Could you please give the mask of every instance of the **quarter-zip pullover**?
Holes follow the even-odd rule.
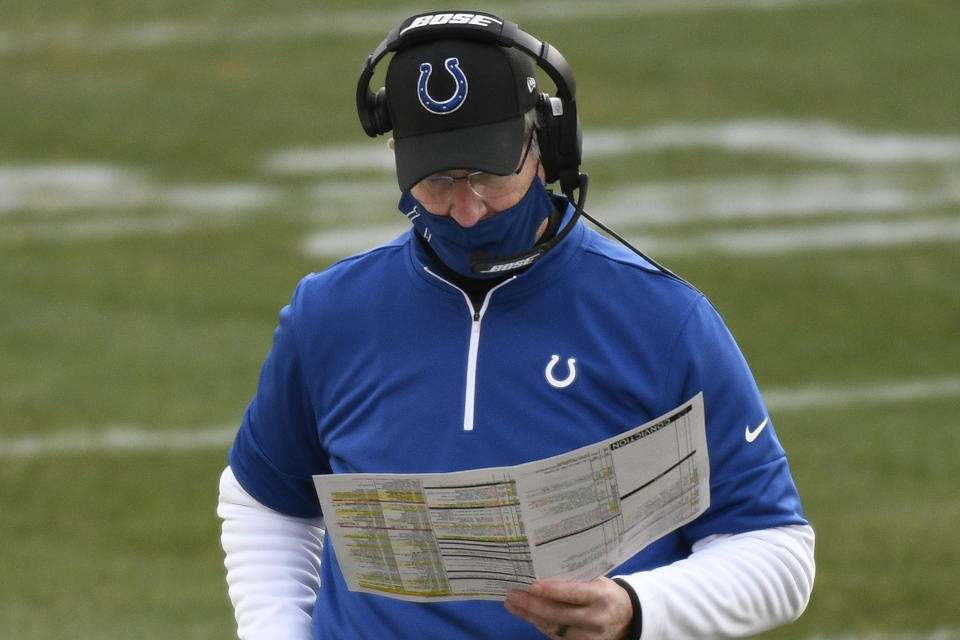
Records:
[[[259,502],[286,515],[311,518],[321,515],[311,476],[334,472],[427,473],[519,464],[601,441],[660,415],[703,391],[711,469],[711,507],[696,521],[656,541],[614,572],[622,575],[663,566],[689,556],[692,544],[708,536],[806,524],[782,448],[770,421],[753,442],[745,441],[744,428],[769,418],[755,383],[737,346],[712,305],[692,287],[581,224],[527,271],[494,285],[477,310],[465,292],[440,276],[413,233],[305,278],[281,313],[275,339],[230,455],[230,465],[241,486]],[[323,546],[321,588],[314,609],[315,638],[349,639],[426,637],[449,638],[537,638],[536,629],[506,613],[499,602],[417,604],[347,591],[330,544]]]

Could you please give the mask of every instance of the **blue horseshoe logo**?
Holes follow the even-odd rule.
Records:
[[[427,62],[421,63],[418,84],[418,97],[424,108],[433,113],[441,115],[454,112],[464,103],[468,89],[468,85],[466,77],[459,66],[459,60],[454,57],[445,59],[444,66],[456,82],[456,89],[452,96],[442,101],[437,101],[429,95],[427,84],[432,71],[432,64]]]

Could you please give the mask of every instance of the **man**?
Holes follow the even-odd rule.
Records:
[[[579,174],[579,135],[571,77],[559,53],[496,17],[479,13],[432,13],[405,20],[368,59],[357,90],[361,119],[371,136],[392,130],[402,210],[414,227],[398,239],[303,279],[281,316],[274,341],[221,479],[220,500],[227,579],[241,638],[337,639],[382,638],[553,638],[588,639],[730,637],[754,634],[795,620],[806,606],[814,580],[813,531],[804,518],[785,457],[747,365],[715,310],[697,290],[639,254],[596,233],[580,222],[586,178]],[[416,603],[348,591],[331,546],[323,544],[323,517],[311,478],[318,474],[350,472],[429,473],[513,465],[559,454],[612,437],[668,411],[703,392],[710,465],[710,507],[694,521],[659,539],[615,570],[591,581],[543,580],[509,592],[504,601]],[[366,88],[375,65],[388,52],[394,52],[380,96]],[[558,84],[558,98],[540,94],[534,58]],[[543,182],[558,179],[565,196],[548,193]]]

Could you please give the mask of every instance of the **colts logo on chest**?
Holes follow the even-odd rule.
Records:
[[[573,383],[577,375],[576,362],[575,358],[568,358],[566,361],[566,376],[562,378],[557,378],[558,374],[563,376],[563,372],[554,372],[560,360],[560,355],[554,354],[546,367],[544,372],[547,382],[552,386],[556,388],[565,388]]]

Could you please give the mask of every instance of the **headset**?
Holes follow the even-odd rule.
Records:
[[[633,246],[625,239],[584,210],[588,181],[588,176],[579,170],[582,157],[582,130],[576,107],[576,84],[571,68],[562,54],[549,44],[520,29],[516,23],[504,20],[493,14],[482,12],[438,12],[413,15],[391,30],[364,62],[358,81],[356,98],[359,119],[365,132],[371,137],[385,134],[393,128],[387,104],[385,86],[373,93],[370,88],[370,81],[377,65],[387,54],[417,43],[445,39],[466,39],[515,48],[532,57],[538,66],[546,72],[557,88],[555,97],[542,92],[535,107],[538,124],[537,135],[546,182],[551,183],[559,180],[562,193],[575,205],[574,214],[565,226],[550,239],[528,250],[514,254],[497,256],[482,254],[471,256],[471,270],[478,275],[506,274],[524,269],[538,260],[567,236],[582,215],[659,270],[672,277],[680,279],[668,269],[660,265]]]
[[[533,58],[538,66],[544,70],[557,87],[556,98],[542,92],[535,107],[538,121],[538,141],[547,184],[560,180],[561,191],[568,196],[583,185],[579,169],[582,153],[582,132],[576,106],[576,84],[570,67],[561,53],[550,45],[521,30],[516,23],[504,20],[495,15],[482,12],[433,12],[412,16],[390,31],[386,37],[364,61],[357,85],[357,110],[363,130],[371,137],[385,134],[393,128],[387,105],[385,86],[373,94],[369,84],[376,66],[387,54],[414,44],[432,40],[451,39],[473,40],[518,49]]]

